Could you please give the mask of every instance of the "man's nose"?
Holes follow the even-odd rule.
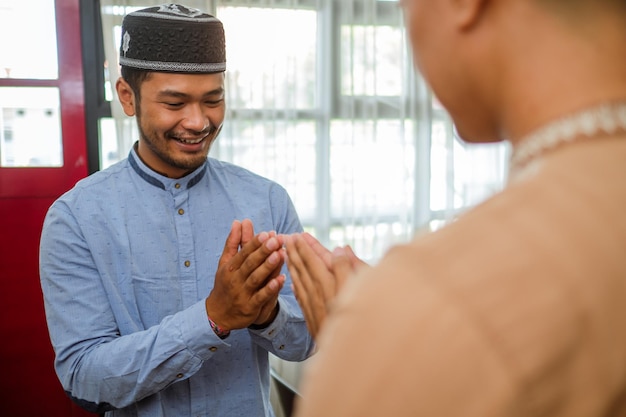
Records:
[[[208,117],[205,113],[200,105],[191,105],[187,107],[185,116],[182,124],[184,128],[194,131],[198,132],[202,132],[210,126],[210,121]]]

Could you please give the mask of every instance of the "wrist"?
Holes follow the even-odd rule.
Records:
[[[207,317],[210,325],[213,331],[220,339],[224,339],[228,337],[230,334],[230,330],[222,328],[212,320],[208,315],[207,313]]]
[[[229,336],[230,330],[226,328],[219,326],[211,317],[209,305],[209,296],[205,300],[205,307],[207,318],[211,327],[213,331],[220,339],[224,339]]]
[[[259,324],[255,323],[251,324],[248,328],[254,330],[262,330],[266,328],[272,324],[276,318],[280,309],[280,305],[281,304],[277,303],[270,316],[269,319],[264,322]]]

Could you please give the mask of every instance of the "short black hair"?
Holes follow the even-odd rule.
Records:
[[[133,92],[139,101],[140,95],[140,89],[141,85],[150,75],[152,71],[143,70],[130,67],[126,66],[121,66],[121,75],[123,79],[127,82],[133,91]]]

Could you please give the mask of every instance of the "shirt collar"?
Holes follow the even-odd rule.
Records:
[[[136,152],[136,146],[132,146],[130,151],[128,159],[130,165],[139,176],[144,180],[155,187],[167,190],[174,188],[189,189],[198,183],[202,179],[207,167],[207,161],[203,165],[184,177],[175,179],[167,177],[157,173],[144,164],[143,162]]]

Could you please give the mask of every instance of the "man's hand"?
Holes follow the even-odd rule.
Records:
[[[349,246],[338,248],[331,252],[312,236],[307,233],[290,235],[285,237],[287,252],[287,262],[293,283],[295,296],[303,311],[309,331],[315,339],[326,317],[330,306],[349,277],[353,274],[356,269],[367,264],[358,258]]]
[[[266,324],[275,318],[277,309],[278,295],[284,284],[286,278],[280,272],[285,260],[282,238],[271,232],[262,232],[255,236],[252,222],[246,219],[241,222],[234,221],[219,261],[213,289],[205,301],[208,316],[221,328],[227,330],[245,328],[253,324]]]

